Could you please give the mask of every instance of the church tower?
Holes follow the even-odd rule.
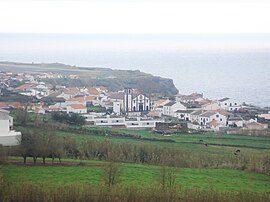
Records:
[[[132,94],[133,90],[130,88],[125,88],[124,91],[124,111],[127,112],[132,111]]]

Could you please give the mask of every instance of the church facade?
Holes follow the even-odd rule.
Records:
[[[133,90],[129,88],[128,88],[124,90],[124,103],[123,101],[124,106],[124,108],[123,106],[125,112],[139,112],[148,111],[151,109],[151,105],[150,98],[143,94],[134,94]]]

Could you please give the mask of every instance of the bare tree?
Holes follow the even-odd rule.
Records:
[[[110,163],[109,165],[105,166],[104,165],[103,175],[104,176],[102,176],[106,187],[111,188],[118,183],[119,183],[120,173],[120,169],[118,165],[114,163]]]

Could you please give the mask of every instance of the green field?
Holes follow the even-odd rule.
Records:
[[[150,144],[181,148],[188,151],[195,152],[200,152],[205,153],[211,155],[234,155],[234,152],[239,149],[241,150],[241,154],[252,155],[261,155],[270,154],[270,137],[268,138],[246,136],[214,134],[174,134],[170,136],[163,136],[159,134],[155,134],[150,131],[146,130],[137,130],[119,129],[99,128],[99,130],[112,131],[129,134],[142,136],[140,137],[163,139],[170,139],[176,141],[172,143],[153,141],[142,140],[138,139],[116,137],[94,135],[90,133],[88,134],[80,134],[64,132],[58,132],[57,134],[61,136],[66,136],[76,138],[78,141],[87,140],[87,139],[101,141],[106,140],[120,142],[132,142],[130,143],[139,142]],[[209,145],[206,148],[205,144]],[[91,129],[88,130],[91,131]]]
[[[84,161],[88,163],[87,166],[50,166],[49,164],[46,166],[32,166],[4,165],[1,169],[4,174],[4,180],[8,183],[16,183],[14,184],[27,183],[42,184],[50,187],[76,184],[89,185],[99,185],[102,181],[102,175],[104,167],[107,163],[106,162],[90,161]],[[176,179],[177,185],[185,188],[198,189],[207,189],[212,188],[221,191],[232,191],[255,192],[260,193],[265,192],[270,193],[270,176],[235,170],[223,169],[199,169],[177,168],[176,171]],[[120,163],[120,183],[124,185],[135,185],[143,187],[158,186],[158,183],[160,168],[159,166],[154,166],[135,164],[130,164]],[[76,160],[70,160],[68,161],[76,162]]]

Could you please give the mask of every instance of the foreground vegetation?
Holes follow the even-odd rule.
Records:
[[[146,130],[136,130],[101,128],[88,128],[76,125],[69,125],[65,122],[59,123],[50,122],[51,117],[39,118],[32,116],[32,123],[15,120],[17,130],[22,131],[22,138],[20,146],[9,148],[0,147],[0,175],[0,201],[151,201],[270,201],[270,142],[270,138],[265,138],[242,136],[206,134],[177,134],[170,136],[162,136]],[[24,113],[17,113],[21,116],[20,120],[25,120]]]
[[[63,164],[67,163],[65,166],[57,164],[42,166],[41,161],[38,160],[39,165],[28,164],[28,166],[16,165],[3,165],[1,170],[4,175],[2,186],[0,192],[0,200],[7,201],[270,201],[270,178],[263,175],[240,171],[224,169],[174,169],[167,167],[120,163],[114,164],[108,162],[86,161],[70,160],[63,160]],[[17,160],[17,158],[12,158],[9,160]]]

